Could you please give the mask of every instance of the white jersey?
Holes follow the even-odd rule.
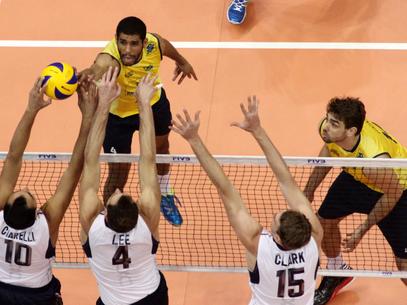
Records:
[[[312,237],[307,245],[299,249],[286,251],[281,248],[274,240],[272,235],[264,229],[259,240],[257,259],[255,270],[250,273],[250,284],[252,292],[252,298],[249,305],[313,305],[314,301],[315,282],[317,269],[319,265],[319,255],[317,243]]]
[[[26,229],[16,230],[7,225],[4,219],[4,212],[0,211],[0,282],[22,287],[35,288],[42,287],[50,283],[52,276],[51,264],[55,256],[55,249],[51,246],[48,224],[44,214],[38,212],[34,224]]]
[[[158,242],[154,240],[152,235],[142,217],[139,215],[136,227],[132,230],[126,233],[118,233],[110,229],[106,224],[104,215],[99,214],[95,219],[90,228],[87,242],[83,247],[88,257],[91,268],[96,278],[101,298],[104,304],[109,305],[127,305],[138,301],[152,293],[158,288],[160,281],[160,276],[155,259],[155,253],[157,249]]]

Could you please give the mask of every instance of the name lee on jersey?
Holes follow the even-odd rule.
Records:
[[[116,245],[121,246],[130,245],[129,236],[129,234],[128,233],[125,233],[121,234],[114,234],[113,236],[112,245]]]

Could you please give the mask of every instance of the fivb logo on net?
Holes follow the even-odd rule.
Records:
[[[52,160],[57,159],[57,155],[55,154],[38,154],[38,159],[47,160]]]
[[[186,162],[191,161],[191,158],[189,156],[179,155],[177,156],[172,156],[173,163],[174,162]]]

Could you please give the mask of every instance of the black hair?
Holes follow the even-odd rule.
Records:
[[[347,97],[340,98],[338,97],[333,97],[329,102],[327,106],[327,113],[332,113],[336,118],[344,123],[346,130],[355,126],[357,130],[356,134],[360,134],[365,120],[366,114],[365,108],[363,103],[359,98]]]
[[[136,17],[132,16],[130,16],[121,20],[118,24],[116,30],[116,37],[118,38],[121,32],[122,33],[128,35],[139,35],[142,41],[143,39],[143,42],[146,37],[146,26],[144,22],[140,19]]]
[[[114,231],[119,233],[123,233],[127,232],[131,230],[136,226],[138,219],[138,215],[139,213],[137,204],[134,201],[131,196],[126,195],[122,195],[119,199],[115,205],[107,204],[107,216],[106,220],[110,228]]]
[[[29,208],[27,205],[27,201],[24,196],[20,196],[15,199],[13,203],[7,202],[4,208],[4,219],[7,225],[14,229],[19,230],[25,229],[33,225],[35,221],[36,217],[36,208]]]

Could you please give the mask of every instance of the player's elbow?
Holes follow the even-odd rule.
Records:
[[[224,204],[225,209],[229,217],[234,217],[237,215],[245,208],[241,200],[237,200],[237,198],[231,194],[227,194],[221,193],[221,198]]]

